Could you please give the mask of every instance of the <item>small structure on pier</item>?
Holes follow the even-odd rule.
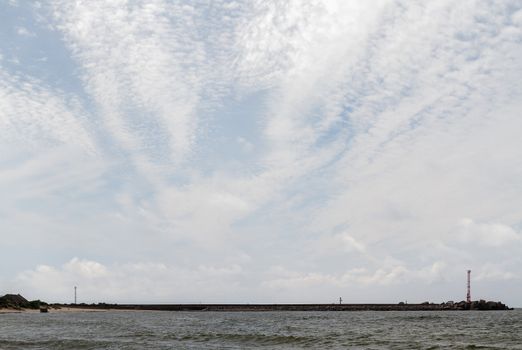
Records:
[[[467,270],[467,290],[466,301],[468,304],[471,303],[471,295],[470,280],[471,270]]]

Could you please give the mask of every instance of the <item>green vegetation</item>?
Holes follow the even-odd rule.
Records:
[[[38,309],[44,307],[48,305],[47,303],[40,300],[29,301],[22,296],[18,294],[7,294],[0,298],[0,308],[21,309],[25,308],[26,309]]]

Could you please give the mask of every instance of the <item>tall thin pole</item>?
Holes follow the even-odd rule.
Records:
[[[467,303],[471,303],[471,295],[470,280],[471,270],[467,270],[467,294],[466,299]]]
[[[78,287],[74,286],[74,303],[76,306],[77,302],[77,288]]]

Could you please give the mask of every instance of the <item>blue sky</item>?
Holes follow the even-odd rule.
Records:
[[[522,136],[522,1],[372,1],[194,1],[7,1],[0,3],[0,238],[2,242],[0,290],[52,301],[71,301],[73,286],[78,286],[79,300],[87,302],[335,302],[341,295],[346,302],[446,301],[464,299],[466,270],[472,268],[473,296],[522,306]]]

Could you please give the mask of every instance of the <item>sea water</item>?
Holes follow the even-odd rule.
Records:
[[[522,349],[522,310],[504,311],[390,312],[217,312],[119,311],[93,312],[0,314],[0,349],[171,349],[422,349]]]

